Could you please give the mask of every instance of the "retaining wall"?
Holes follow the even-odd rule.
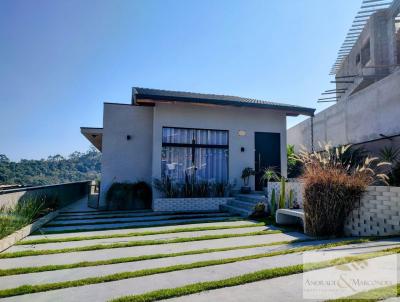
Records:
[[[220,205],[226,204],[228,200],[232,200],[234,198],[225,197],[223,198],[157,198],[153,200],[153,211],[169,211],[173,212],[198,211],[219,211]]]
[[[81,182],[77,182],[52,185],[41,186],[21,188],[16,189],[4,190],[0,191],[0,207],[5,207],[10,208],[15,207],[18,203],[32,198],[36,198],[57,196],[61,207],[65,206],[71,203],[88,196],[89,188],[90,181],[85,181]]]
[[[360,207],[354,210],[347,219],[345,225],[345,234],[351,236],[383,236],[400,234],[400,187],[378,186],[370,186],[367,191],[363,196],[360,202]]]

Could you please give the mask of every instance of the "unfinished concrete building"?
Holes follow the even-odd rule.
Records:
[[[400,147],[400,0],[389,1],[381,0],[364,0],[359,13],[355,18],[352,26],[339,52],[337,61],[330,72],[335,75],[336,88],[323,92],[324,99],[328,101],[334,101],[335,104],[312,117],[296,125],[288,130],[288,143],[294,145],[297,150],[302,144],[309,150],[319,148],[318,142],[329,142],[336,146],[347,144],[352,144],[362,146],[369,151],[376,154],[385,146]]]

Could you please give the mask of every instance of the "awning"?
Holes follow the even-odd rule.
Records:
[[[100,151],[102,151],[102,142],[103,128],[82,127],[81,127],[81,132],[96,148]]]

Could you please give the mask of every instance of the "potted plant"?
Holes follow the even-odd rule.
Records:
[[[264,186],[264,193],[267,198],[268,198],[268,183],[271,181],[279,181],[280,179],[278,173],[276,172],[274,167],[268,167],[263,170],[262,175],[260,179],[260,181]]]
[[[255,173],[254,169],[250,167],[247,167],[243,169],[241,178],[243,179],[243,185],[241,188],[241,193],[245,194],[249,194],[251,192],[251,188],[249,185],[249,181],[251,176],[255,174]]]

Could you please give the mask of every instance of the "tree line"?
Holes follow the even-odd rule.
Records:
[[[34,160],[23,159],[18,162],[11,161],[6,155],[0,153],[0,184],[11,185],[15,184],[32,186],[33,185],[45,185],[88,180],[95,180],[100,178],[101,164],[101,153],[94,148],[92,148],[86,152],[74,152],[66,157],[59,155],[50,156],[46,159]]]

